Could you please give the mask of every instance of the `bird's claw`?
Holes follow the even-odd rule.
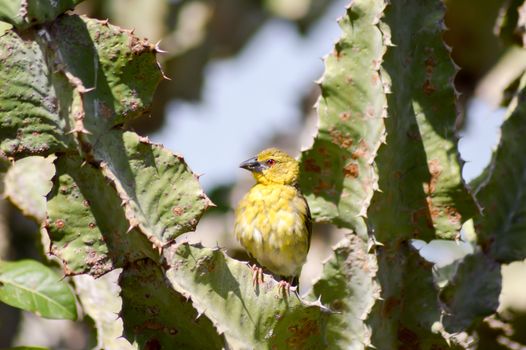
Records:
[[[264,282],[263,275],[263,271],[261,267],[258,267],[255,263],[252,267],[252,278],[253,286],[255,287],[258,285],[263,283]]]
[[[280,280],[278,284],[278,295],[280,296],[282,295],[289,298],[290,294],[291,285],[288,281],[284,280]]]

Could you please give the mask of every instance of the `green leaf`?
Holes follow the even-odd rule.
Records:
[[[165,275],[161,268],[151,260],[145,259],[126,266],[121,275],[119,282],[123,306],[120,314],[124,323],[124,334],[129,341],[136,344],[141,349],[224,349],[224,338],[218,334],[212,323],[206,316],[200,315],[192,306],[190,301],[174,290],[165,281]]]
[[[365,238],[367,230],[363,220],[374,190],[377,188],[377,176],[373,163],[378,148],[383,140],[386,103],[384,88],[380,74],[380,64],[386,48],[378,23],[385,5],[383,1],[354,1],[339,22],[343,35],[336,44],[333,52],[325,58],[325,71],[320,82],[321,96],[318,101],[319,129],[312,148],[302,153],[300,186],[307,199],[314,219],[318,221],[331,221],[338,225],[352,228]]]
[[[490,164],[476,181],[479,185],[477,189],[477,198],[483,208],[483,215],[475,218],[474,223],[477,230],[479,243],[485,250],[489,250],[493,258],[500,262],[506,263],[526,259],[526,190],[526,156],[524,151],[526,147],[526,141],[523,136],[526,131],[526,107],[523,102],[526,95],[526,74],[522,76],[518,93],[510,105],[508,114],[501,128],[501,140]]]
[[[53,163],[54,157],[45,158],[36,156],[32,156],[18,160],[9,169],[4,179],[5,188],[4,195],[21,210],[24,215],[29,216],[37,220],[39,223],[44,221],[46,217],[46,201],[45,197],[52,188],[52,184],[51,180],[55,173],[55,169]]]
[[[137,229],[130,229],[130,224],[126,218],[121,200],[115,189],[102,174],[99,170],[89,164],[84,164],[80,157],[63,155],[55,161],[56,175],[53,180],[53,188],[48,196],[47,213],[48,219],[45,227],[51,239],[51,252],[63,261],[65,274],[72,274],[89,273],[94,276],[99,276],[117,267],[122,267],[126,262],[148,257],[156,259],[157,255],[151,247],[151,242]]]
[[[23,260],[15,262],[0,261],[0,300],[12,306],[32,312],[44,318],[76,320],[77,316],[75,298],[67,283],[61,280],[59,276],[49,268],[36,261],[30,260]]]
[[[285,298],[280,290],[277,282],[268,275],[264,276],[264,283],[254,286],[252,282],[252,269],[245,263],[229,258],[221,250],[183,244],[177,247],[171,247],[165,253],[170,268],[166,273],[166,277],[175,290],[191,300],[195,309],[209,318],[220,333],[224,333],[229,349],[266,349],[270,348],[283,349],[287,348],[298,349],[320,349],[326,346],[324,336],[326,323],[329,312],[318,303],[308,303],[300,299],[294,292]]]
[[[0,0],[0,20],[10,23],[19,29],[25,29],[31,26],[50,21],[66,11],[72,8],[83,0],[4,0]]]

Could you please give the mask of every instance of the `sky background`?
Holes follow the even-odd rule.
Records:
[[[336,21],[347,2],[337,0],[334,4],[306,36],[300,36],[293,24],[275,19],[266,24],[235,58],[212,61],[205,71],[206,78],[203,93],[203,101],[199,104],[177,101],[170,105],[166,124],[161,131],[151,136],[152,141],[161,143],[174,152],[182,154],[194,172],[205,175],[200,180],[206,191],[216,185],[238,180],[242,172],[238,167],[240,162],[256,154],[279,131],[299,130],[301,120],[300,101],[315,85],[314,81],[320,77],[323,71],[322,57],[329,52],[341,33]]]

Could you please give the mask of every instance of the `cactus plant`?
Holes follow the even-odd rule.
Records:
[[[264,283],[253,286],[251,267],[228,256],[224,251],[175,241],[182,234],[194,230],[202,214],[212,205],[183,158],[125,128],[126,123],[148,113],[155,88],[164,75],[156,61],[157,46],[107,22],[63,12],[79,1],[29,1],[9,2],[0,0],[0,18],[14,26],[0,33],[0,156],[14,162],[5,175],[5,195],[25,213],[38,221],[49,239],[49,252],[60,260],[65,276],[74,276],[80,301],[99,329],[99,348],[128,348],[333,349],[396,348],[429,349],[472,346],[457,336],[461,332],[470,333],[478,320],[496,311],[501,285],[500,264],[524,259],[522,164],[523,99],[526,78],[522,79],[503,129],[502,141],[488,169],[468,187],[461,178],[462,162],[457,154],[455,67],[442,40],[444,8],[440,0],[410,1],[354,0],[339,21],[342,35],[325,61],[325,71],[319,82],[321,94],[317,104],[320,125],[312,147],[301,154],[301,188],[308,200],[314,219],[343,227],[347,232],[325,263],[322,276],[305,296],[280,295],[277,281],[265,274]],[[479,239],[474,243],[474,252],[452,266],[445,282],[438,284],[433,265],[420,256],[410,240],[460,239],[461,226],[471,218]],[[122,320],[122,324],[110,325],[106,314],[94,304],[92,283],[114,287],[104,297]],[[12,280],[4,270],[20,263],[0,261],[0,299],[7,300],[4,286]],[[47,314],[26,303],[29,298],[21,297],[14,305]],[[125,338],[115,342],[110,337],[121,330]],[[76,314],[54,313],[55,317],[76,318]],[[21,191],[31,181],[35,191]],[[115,271],[122,268],[117,283]]]

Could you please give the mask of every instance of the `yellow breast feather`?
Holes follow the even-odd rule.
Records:
[[[244,197],[240,202],[235,213],[236,220],[234,230],[237,238],[245,249],[262,265],[275,274],[282,276],[298,276],[305,261],[308,252],[311,232],[310,214],[307,202],[295,185],[298,172],[296,167],[298,162],[286,154],[292,161],[278,173],[271,174],[268,170],[273,168],[278,162],[276,154],[271,152],[272,162],[259,156],[258,164],[263,161],[270,163],[267,169],[263,169],[254,176],[258,182]]]

